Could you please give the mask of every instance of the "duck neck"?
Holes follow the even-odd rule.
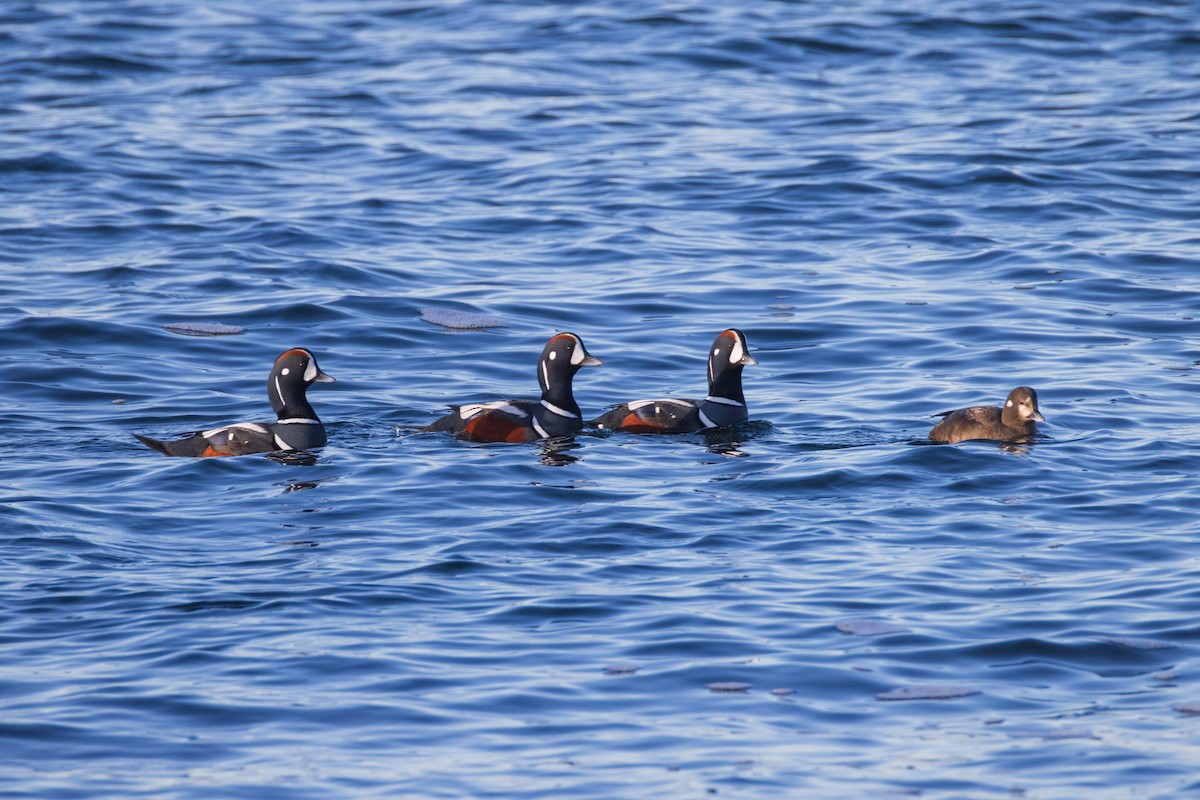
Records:
[[[562,411],[577,417],[580,415],[580,410],[573,396],[572,387],[574,372],[569,372],[564,375],[551,375],[543,362],[543,367],[539,372],[539,381],[542,389],[541,398],[542,402]],[[550,380],[551,376],[555,380]]]
[[[317,415],[307,400],[306,395],[302,393],[299,397],[286,402],[282,396],[280,387],[274,384],[269,386],[269,400],[278,420],[291,419],[305,419],[318,420]]]
[[[746,405],[742,385],[742,366],[731,366],[715,375],[709,386],[709,396],[730,400],[742,405]]]

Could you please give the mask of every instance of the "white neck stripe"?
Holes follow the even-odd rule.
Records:
[[[703,410],[699,410],[698,415],[700,420],[705,427],[719,427],[710,419],[704,414]]]
[[[321,424],[319,420],[308,418],[288,418],[286,419],[281,419],[277,420],[277,424],[307,424],[312,425]]]
[[[560,416],[573,419],[577,418],[578,415],[563,409],[551,403],[544,399],[543,398],[540,402],[542,406],[549,410],[550,412]]]
[[[531,420],[532,426],[541,438],[549,438],[549,435],[544,428],[540,425],[535,416]]]
[[[743,407],[745,404],[731,399],[717,396],[710,395],[705,398],[706,401],[720,404]]]

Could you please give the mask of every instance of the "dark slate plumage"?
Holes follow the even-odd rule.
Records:
[[[732,425],[745,421],[748,416],[742,385],[743,366],[758,364],[749,352],[745,336],[740,330],[731,328],[719,333],[710,349],[708,360],[709,392],[703,400],[676,398],[631,401],[617,406],[589,423],[593,427],[637,433],[685,433]]]
[[[314,382],[334,382],[333,378],[321,371],[312,352],[301,348],[293,348],[280,355],[275,362],[267,382],[268,399],[278,418],[273,422],[237,423],[196,433],[184,439],[166,442],[138,434],[133,435],[143,444],[167,456],[200,457],[227,456],[288,450],[300,450],[324,446],[327,441],[324,427],[307,400],[306,391]]]
[[[493,442],[525,442],[573,434],[582,429],[581,412],[573,396],[573,379],[578,370],[585,366],[597,366],[603,363],[588,353],[580,337],[572,333],[563,333],[550,338],[538,360],[538,377],[541,393],[540,400],[508,400],[453,406],[451,412],[422,429],[428,431],[446,431],[464,439]]]

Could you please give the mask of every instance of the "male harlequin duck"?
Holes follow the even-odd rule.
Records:
[[[165,442],[137,434],[133,435],[143,444],[168,456],[207,457],[306,449],[324,446],[327,441],[324,427],[307,400],[306,391],[313,382],[334,382],[333,378],[321,371],[313,354],[305,349],[293,348],[277,357],[267,383],[268,397],[277,417],[276,422],[238,423],[197,433],[181,440]]]
[[[1038,407],[1037,391],[1025,385],[1010,391],[1003,408],[984,406],[971,407],[944,413],[944,419],[930,430],[929,438],[936,442],[949,443],[981,439],[1015,441],[1031,438],[1037,431],[1036,421],[1045,421]]]
[[[572,333],[563,333],[550,338],[538,361],[538,378],[542,393],[540,400],[512,400],[457,406],[452,406],[453,412],[421,429],[427,431],[449,431],[464,439],[492,442],[525,442],[572,434],[582,429],[581,412],[573,396],[572,387],[573,377],[582,366],[600,366],[603,362],[587,353],[581,338]]]
[[[665,398],[661,399],[632,401],[616,407],[588,424],[601,428],[638,433],[684,433],[731,425],[745,421],[748,415],[742,387],[742,371],[745,366],[759,363],[749,354],[745,336],[739,329],[728,329],[719,334],[712,345],[708,361],[709,392],[703,400]]]

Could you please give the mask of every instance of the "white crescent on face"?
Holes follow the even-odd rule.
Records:
[[[571,363],[577,366],[581,364],[585,357],[585,351],[581,342],[577,338],[576,341],[577,347],[571,352]]]
[[[303,377],[306,383],[314,382],[318,374],[318,369],[314,358],[309,353],[309,356]]]
[[[736,364],[742,361],[745,356],[745,349],[740,338],[735,337],[733,346],[729,358],[729,362],[732,364]]]

